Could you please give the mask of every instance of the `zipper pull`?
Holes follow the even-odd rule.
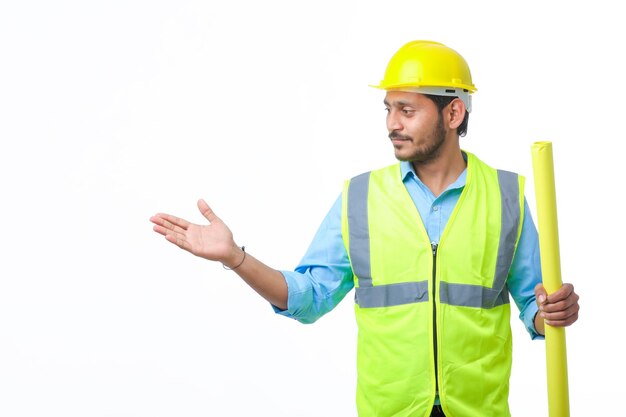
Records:
[[[434,242],[432,242],[431,245],[433,256],[436,256],[437,248],[438,248],[438,244]]]

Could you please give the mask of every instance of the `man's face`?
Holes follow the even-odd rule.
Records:
[[[394,147],[396,159],[403,161],[426,162],[435,159],[439,154],[446,137],[446,131],[443,124],[443,119],[434,102],[421,94],[417,93],[394,91],[388,91],[384,101],[387,112],[386,123],[390,138]]]

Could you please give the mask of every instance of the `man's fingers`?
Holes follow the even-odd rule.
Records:
[[[154,231],[164,236],[166,240],[188,251],[191,251],[191,245],[187,242],[185,233],[178,233],[168,229],[164,228],[163,226],[155,225],[153,228]]]
[[[191,223],[183,219],[170,215],[160,213],[151,217],[150,221],[167,229],[179,233],[183,233],[189,227]]]
[[[579,311],[580,307],[578,303],[579,297],[575,292],[572,284],[563,284],[558,290],[548,296],[546,302],[540,305],[541,317],[545,319],[546,324],[555,327],[564,327],[573,324],[578,318]]]
[[[568,297],[555,302],[550,302],[545,304],[541,306],[541,310],[549,313],[553,312],[564,311],[574,306],[578,306],[579,296],[574,293],[570,293]]]
[[[203,199],[200,199],[197,204],[200,211],[205,218],[211,223],[217,219],[219,219],[218,218],[213,211]]]
[[[184,235],[183,237],[178,237],[170,234],[166,234],[168,235],[165,235],[166,240],[176,245],[185,250],[190,251],[191,251],[191,247],[188,242],[184,239]]]
[[[568,326],[572,324],[578,319],[579,309],[579,305],[574,305],[569,308],[565,310],[554,313],[550,313],[542,312],[542,316],[547,324],[554,327],[563,327]]]
[[[565,300],[574,292],[574,288],[572,284],[566,283],[561,286],[558,290],[548,296],[548,303],[555,303],[561,300]]]
[[[561,286],[558,290],[549,295],[547,293],[542,284],[537,284],[534,290],[537,300],[539,306],[545,305],[548,306],[552,306],[551,311],[556,311],[559,307],[564,308],[578,301],[578,297],[574,292],[574,288],[572,284],[566,283]]]
[[[173,236],[174,238],[181,239],[185,239],[185,234],[181,232],[177,232],[166,228],[157,224],[153,227],[154,231],[164,236]]]
[[[158,233],[164,236],[166,236],[168,232],[169,231],[165,228],[157,224],[156,224],[153,226],[153,230]]]

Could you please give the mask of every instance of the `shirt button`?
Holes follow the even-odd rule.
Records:
[[[433,211],[438,211],[439,209],[439,207],[437,206],[433,206]]]

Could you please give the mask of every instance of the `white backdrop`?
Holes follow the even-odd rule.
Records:
[[[355,331],[351,292],[340,306],[312,326],[275,316],[269,305],[230,272],[177,249],[152,231],[149,216],[163,210],[197,222],[203,221],[194,204],[204,197],[251,253],[275,268],[292,269],[299,261],[323,217],[339,193],[344,178],[394,162],[384,123],[383,93],[366,86],[381,79],[388,59],[405,42],[416,39],[438,40],[458,50],[469,63],[478,89],[464,147],[492,165],[528,175],[527,195],[536,221],[530,147],[538,139],[554,142],[563,280],[574,283],[582,304],[579,322],[567,330],[571,416],[610,414],[624,394],[623,344],[617,338],[624,287],[623,271],[618,266],[626,230],[617,199],[623,144],[624,24],[616,2],[604,1],[430,2],[418,1],[139,1],[84,2],[67,0],[3,2],[0,8],[0,216],[0,416],[355,416]],[[530,342],[520,321],[514,318],[514,357],[510,402],[514,416],[548,416],[543,342]]]

